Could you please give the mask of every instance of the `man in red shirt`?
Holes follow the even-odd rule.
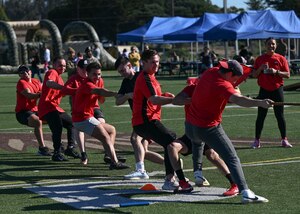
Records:
[[[37,114],[38,111],[37,102],[41,94],[41,83],[37,79],[31,78],[31,71],[26,65],[21,65],[18,69],[18,73],[20,78],[16,87],[17,97],[15,110],[16,114],[16,118],[19,123],[30,127],[34,127],[34,133],[38,142],[39,146],[38,154],[45,156],[51,156],[51,154],[48,147],[46,147],[44,142],[42,126],[42,122],[39,118]]]
[[[107,123],[101,122],[94,117],[94,112],[95,102],[98,102],[99,96],[106,97],[110,97],[118,95],[116,92],[110,91],[104,88],[97,87],[98,82],[100,81],[101,75],[101,65],[96,62],[92,62],[86,67],[87,73],[87,79],[81,84],[77,90],[75,97],[75,101],[72,110],[72,118],[74,125],[78,130],[87,134],[97,139],[102,142],[106,152],[107,152],[111,159],[110,169],[124,169],[129,168],[127,165],[119,161],[115,152],[114,145],[116,136],[116,132],[115,127]]]
[[[268,38],[265,43],[267,52],[257,58],[255,62],[254,67],[253,77],[257,77],[257,82],[260,87],[259,94],[257,98],[262,99],[270,98],[276,102],[284,102],[283,87],[284,82],[283,78],[290,78],[290,72],[288,63],[285,57],[275,52],[277,46],[275,38]],[[281,136],[281,146],[286,148],[290,148],[293,146],[287,141],[286,130],[286,124],[284,116],[284,106],[273,106],[274,112],[277,121]],[[255,139],[252,148],[260,148],[260,137],[262,132],[264,121],[267,115],[268,109],[260,108],[259,106],[256,122]]]
[[[191,140],[185,135],[180,139],[183,139],[182,144],[188,147],[194,147],[190,149],[193,153],[193,162],[195,182],[196,186],[204,186],[209,185],[208,181],[203,177],[202,172],[202,160],[201,156],[205,155],[208,160],[215,165],[228,180],[231,186],[227,191],[222,194],[225,196],[229,196],[236,195],[239,193],[237,185],[234,182],[227,166],[217,153],[206,144],[204,146],[203,155],[198,152],[203,150],[198,148],[198,144],[192,144]],[[189,110],[191,99],[192,96],[197,84],[200,77],[193,83],[187,86],[180,92],[176,95],[172,103],[175,105],[184,105],[185,116]],[[178,153],[182,153],[184,146],[180,146],[177,142],[176,146]]]
[[[67,95],[71,95],[72,99],[72,105],[70,106],[73,106],[75,102],[75,97],[77,89],[86,81],[87,77],[87,73],[86,68],[88,64],[87,60],[82,59],[78,61],[76,70],[77,73],[73,75],[69,78],[65,84],[63,89],[62,90],[63,93]],[[85,141],[84,132],[81,132],[76,129],[75,130],[75,137],[80,149],[81,153],[81,160],[82,164],[87,165],[88,161],[87,152],[86,154],[85,145]],[[105,123],[104,115],[100,107],[98,102],[99,100],[101,104],[105,101],[105,97],[99,96],[98,95],[98,100],[95,101],[94,112],[94,117],[100,121],[100,122]],[[97,80],[96,86],[100,88],[104,88],[104,82],[102,78],[100,78],[98,82]],[[105,154],[104,161],[110,163],[111,159],[110,158],[107,154],[107,152],[105,152]],[[117,158],[121,160],[121,162],[125,162],[126,160],[124,157],[120,156]]]
[[[137,78],[134,90],[132,125],[135,132],[140,136],[144,138],[153,140],[164,148],[164,157],[166,172],[166,177],[162,189],[169,190],[176,190],[180,187],[183,191],[192,191],[193,189],[186,179],[180,165],[179,161],[172,161],[178,157],[172,155],[174,154],[169,152],[167,147],[171,143],[176,140],[176,134],[165,127],[161,122],[161,106],[163,105],[172,103],[174,96],[173,94],[166,92],[162,94],[160,85],[154,74],[158,71],[160,58],[158,54],[155,50],[147,50],[142,53],[143,69]],[[179,186],[175,179],[174,174],[174,168],[177,168],[176,173],[179,179]]]
[[[250,107],[259,106],[263,108],[268,108],[272,106],[274,102],[268,99],[262,100],[248,98],[235,91],[233,84],[242,76],[243,72],[242,66],[237,61],[234,60],[230,61],[220,61],[220,67],[215,67],[204,72],[195,89],[192,97],[190,107],[187,113],[185,127],[187,135],[192,142],[200,145],[204,142],[218,153],[227,165],[231,173],[233,180],[237,185],[242,196],[242,203],[259,202],[269,202],[266,198],[254,194],[248,187],[242,168],[241,164],[234,147],[232,143],[224,131],[221,124],[222,118],[222,113],[228,101],[244,107]],[[203,154],[202,150],[199,154]]]
[[[134,152],[136,164],[136,170],[129,174],[124,176],[124,179],[130,179],[134,180],[139,179],[149,179],[149,176],[145,170],[144,159],[147,159],[155,163],[164,164],[164,158],[158,153],[148,150],[149,141],[139,136],[133,131],[132,132],[130,139]],[[122,56],[117,59],[115,63],[115,67],[119,73],[123,78],[120,88],[116,97],[116,105],[123,105],[127,100],[132,111],[133,101],[133,93],[136,80],[140,72],[135,72],[129,60],[126,56]]]
[[[53,69],[51,69],[45,74],[44,81],[42,88],[42,92],[38,107],[39,113],[39,117],[44,120],[46,120],[52,133],[52,139],[53,143],[54,151],[52,158],[53,161],[65,161],[67,160],[61,152],[62,150],[62,146],[61,137],[63,128],[67,129],[68,148],[64,151],[65,155],[71,156],[75,158],[80,158],[80,155],[75,151],[75,147],[74,132],[71,117],[59,106],[63,95],[61,91],[64,86],[64,82],[61,75],[66,69],[66,62],[64,58],[60,57],[56,57],[53,62]]]

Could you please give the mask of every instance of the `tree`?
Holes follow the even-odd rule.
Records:
[[[300,16],[300,1],[296,0],[265,0],[267,5],[278,10],[294,10],[297,15]]]
[[[3,7],[1,5],[0,8],[0,20],[4,21],[8,21],[9,20]]]
[[[255,10],[263,10],[267,8],[267,6],[265,0],[248,0],[248,2],[244,2],[248,5],[248,8],[246,9]]]

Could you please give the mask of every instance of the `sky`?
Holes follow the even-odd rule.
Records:
[[[247,9],[247,5],[244,2],[247,0],[227,0],[227,6],[228,8],[232,6],[234,6],[238,8],[242,8]],[[220,7],[223,7],[223,0],[211,0],[212,4],[214,4]]]

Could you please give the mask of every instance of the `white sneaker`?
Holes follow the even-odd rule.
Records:
[[[242,197],[242,203],[264,203],[269,201],[269,200],[265,198],[254,194],[254,192],[253,192],[249,189],[245,190],[244,189],[241,193]]]
[[[134,180],[145,179],[149,179],[149,177],[146,171],[143,172],[139,171],[135,171],[130,174],[124,176],[124,179],[127,180]]]
[[[166,178],[162,187],[163,190],[172,190],[172,191],[179,188],[179,183],[174,179],[176,178],[171,178],[173,179],[169,180]]]
[[[207,180],[202,174],[202,171],[198,170],[196,170],[195,172],[194,170],[195,185],[199,187],[210,186],[210,184]]]

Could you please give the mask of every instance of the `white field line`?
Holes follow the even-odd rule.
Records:
[[[0,181],[0,189],[6,189],[19,187],[23,188],[24,187],[28,187],[40,185],[50,185],[55,184],[68,183],[73,182],[71,183],[80,182],[92,182],[96,180],[97,179],[107,179],[107,177],[90,177],[92,178],[76,179],[67,179],[61,180],[63,179],[57,180],[43,181],[35,183],[27,184],[21,183],[20,185],[20,181],[12,182],[6,182],[6,185],[2,185],[3,183],[5,184],[5,182],[1,183]],[[294,157],[292,158],[280,159],[261,161],[247,163],[243,163],[242,166],[245,167],[267,166],[270,165],[279,165],[296,163],[300,163],[300,157]],[[147,173],[151,176],[165,175],[164,174],[166,173],[163,171],[154,171],[150,173]],[[218,169],[215,167],[204,167],[203,170],[213,170]],[[194,170],[192,169],[185,169],[184,172],[191,172]]]
[[[11,128],[0,128],[0,132],[8,131],[21,130],[28,130],[32,131],[32,128],[23,126],[25,127]],[[237,114],[227,115],[223,115],[223,118],[236,117],[242,117],[257,116],[257,113],[252,113],[254,114]],[[121,124],[129,124],[132,122],[127,120],[127,121],[110,122],[110,124],[114,125]],[[162,121],[182,121],[186,118],[171,118],[169,119],[162,119]],[[292,111],[290,112],[285,112],[285,115],[292,114],[299,114],[300,112],[300,111]],[[43,127],[47,129],[48,127],[46,124],[45,127]]]

